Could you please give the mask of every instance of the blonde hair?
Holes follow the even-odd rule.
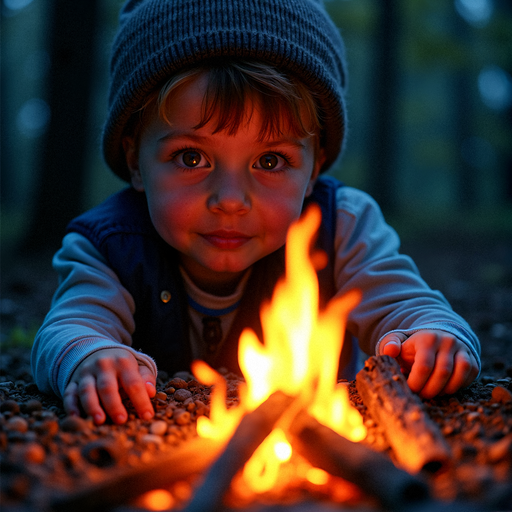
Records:
[[[145,114],[150,111],[157,112],[164,121],[169,122],[167,115],[169,101],[171,101],[173,91],[197,78],[201,73],[207,73],[208,83],[202,103],[200,122],[192,128],[199,129],[215,119],[214,133],[226,130],[229,135],[235,134],[242,125],[249,122],[256,106],[260,106],[261,124],[261,140],[277,137],[288,131],[300,138],[311,136],[320,136],[322,129],[322,118],[313,93],[301,81],[281,72],[274,67],[263,63],[238,60],[221,61],[189,69],[174,76],[148,96],[143,105],[133,116],[127,128],[128,134],[134,137],[137,143],[143,128]]]

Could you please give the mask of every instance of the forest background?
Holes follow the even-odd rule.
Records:
[[[507,288],[512,287],[512,1],[502,0],[324,0],[346,43],[349,69],[349,131],[347,149],[341,164],[330,172],[346,183],[367,191],[378,200],[387,219],[403,238],[404,250],[415,257],[421,270],[436,288],[465,295],[472,279]],[[107,107],[109,51],[123,0],[1,0],[1,80],[0,87],[1,135],[1,270],[3,283],[23,261],[36,273],[51,268],[51,255],[58,249],[68,220],[125,186],[104,164],[100,150],[100,135]],[[10,293],[2,284],[0,318],[10,320],[13,306]],[[512,307],[500,303],[505,322],[512,322]],[[25,290],[26,307],[33,307],[34,285]],[[23,277],[27,281],[37,282],[35,274]]]

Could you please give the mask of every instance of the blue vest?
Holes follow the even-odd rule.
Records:
[[[134,299],[136,308],[134,317],[136,329],[132,337],[134,348],[152,356],[160,369],[172,373],[189,368],[192,360],[189,333],[187,298],[179,269],[179,254],[162,239],[156,231],[150,219],[145,194],[136,191],[132,188],[125,188],[94,208],[73,220],[68,226],[68,232],[77,232],[88,238],[105,259]],[[212,363],[214,367],[224,367],[239,373],[237,350],[239,336],[245,327],[252,327],[261,339],[259,312],[261,302],[270,299],[276,283],[285,270],[284,247],[255,263],[231,330]],[[328,265],[318,272],[321,305],[325,304],[335,293],[334,277],[334,241],[336,222],[336,190],[343,184],[330,176],[321,176],[316,182],[313,192],[305,201],[304,209],[311,203],[318,203],[322,212],[322,221],[316,242],[317,248],[325,251],[328,256]],[[166,302],[162,300],[162,291],[170,292],[170,300]]]

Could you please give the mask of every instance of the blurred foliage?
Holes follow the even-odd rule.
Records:
[[[5,350],[15,348],[25,348],[27,349],[32,347],[38,328],[38,326],[34,326],[33,328],[26,328],[19,326],[17,326],[12,328],[4,338],[2,338],[0,349]]]

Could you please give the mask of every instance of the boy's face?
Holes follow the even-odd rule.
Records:
[[[258,260],[278,249],[285,243],[287,231],[291,223],[299,217],[305,196],[310,193],[322,163],[322,158],[315,158],[315,137],[299,138],[288,133],[273,140],[260,141],[260,117],[257,105],[250,120],[242,124],[236,134],[230,135],[225,131],[212,134],[215,119],[199,129],[194,129],[201,119],[201,106],[207,82],[207,75],[200,75],[197,79],[175,90],[167,111],[169,125],[156,114],[151,116],[145,125],[137,149],[132,139],[125,138],[125,150],[134,188],[139,191],[145,191],[153,224],[164,240],[180,252],[183,265],[197,285],[208,291],[229,293],[241,274]]]

